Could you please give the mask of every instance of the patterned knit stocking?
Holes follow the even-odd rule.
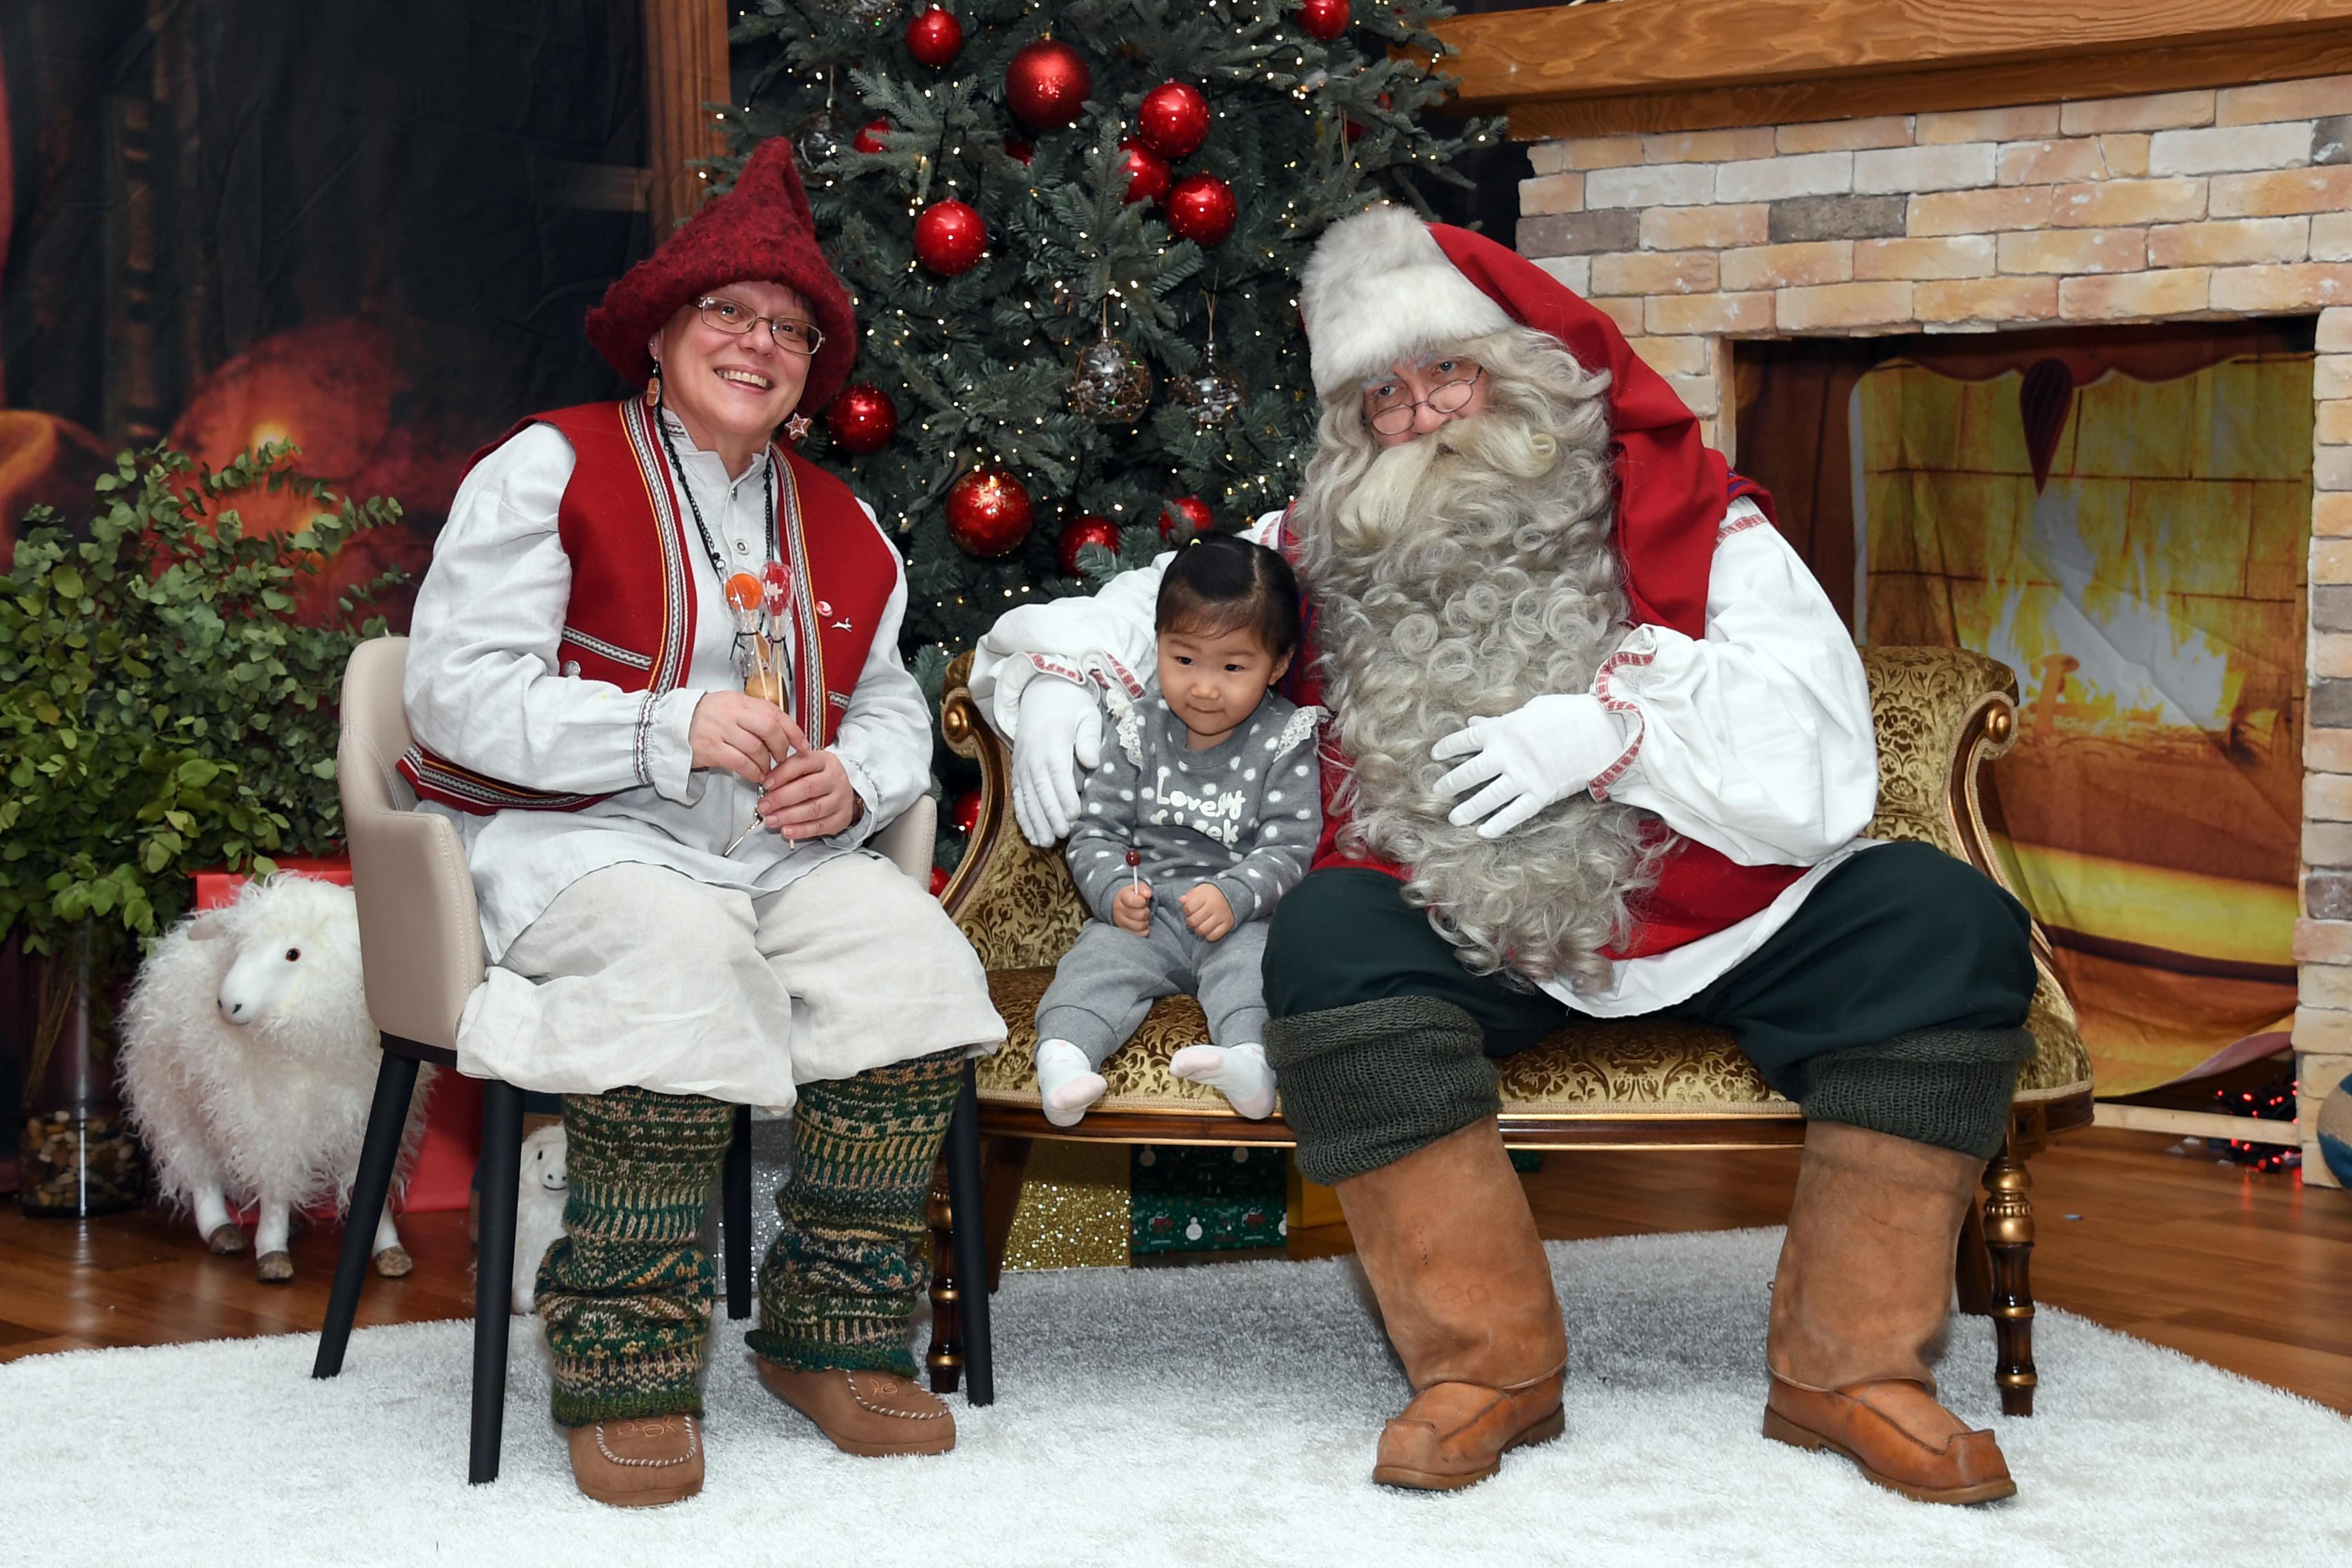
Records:
[[[563,1097],[569,1184],[562,1236],[551,1246],[538,1274],[536,1310],[543,1320],[553,1363],[553,1417],[561,1425],[576,1426],[616,1418],[702,1413],[701,1386],[714,1269],[699,1238],[707,1205],[731,1135],[734,1108],[720,1101],[623,1088],[603,1095]]]
[[[908,1338],[916,1300],[929,1279],[927,1200],[944,1135],[961,1081],[961,1051],[951,1050],[833,1080],[803,1084],[794,1113],[793,1170],[777,1200],[783,1224],[760,1273],[761,1325],[747,1340],[760,1355],[794,1370],[868,1369],[916,1375]]]

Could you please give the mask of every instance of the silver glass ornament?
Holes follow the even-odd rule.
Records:
[[[801,122],[793,132],[793,144],[802,169],[806,170],[830,162],[848,147],[849,139],[829,108],[819,110]]]
[[[1150,370],[1139,353],[1109,334],[1107,323],[1100,337],[1080,349],[1073,362],[1067,399],[1072,411],[1099,423],[1136,423],[1150,403],[1152,383]]]
[[[1190,410],[1197,428],[1206,430],[1223,426],[1243,405],[1246,392],[1241,378],[1221,361],[1205,358],[1195,370],[1177,375],[1174,388],[1178,400]]]

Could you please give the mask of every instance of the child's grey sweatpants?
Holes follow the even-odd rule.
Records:
[[[1154,888],[1150,935],[1139,936],[1098,920],[1090,920],[1060,963],[1037,1011],[1037,1039],[1066,1039],[1079,1047],[1097,1068],[1133,1035],[1155,1000],[1171,994],[1195,994],[1206,1016],[1212,1043],[1223,1047],[1262,1042],[1267,1016],[1263,989],[1262,963],[1269,921],[1243,921],[1218,942],[1208,942],[1190,931],[1177,899],[1187,888]]]

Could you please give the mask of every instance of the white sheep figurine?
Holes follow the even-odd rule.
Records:
[[[561,1123],[540,1128],[522,1142],[520,1152],[517,1216],[510,1302],[515,1314],[530,1314],[533,1310],[537,1271],[551,1244],[563,1234],[563,1212],[568,1195],[567,1140]]]
[[[258,1202],[256,1272],[262,1281],[290,1280],[294,1270],[288,1245],[291,1213],[331,1194],[348,1207],[382,1057],[363,993],[355,898],[351,889],[314,879],[281,874],[247,883],[232,904],[186,920],[159,941],[139,972],[121,1016],[121,1069],[127,1105],[148,1149],[166,1203],[192,1209],[197,1230],[220,1255],[243,1251],[247,1238],[231,1218],[229,1198]],[[375,1222],[373,1264],[380,1276],[404,1276],[413,1268],[387,1206]],[[415,1154],[431,1068],[421,1072],[402,1142],[401,1171]]]

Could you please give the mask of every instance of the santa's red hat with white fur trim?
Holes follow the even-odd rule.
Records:
[[[1618,542],[1637,619],[1703,636],[1706,586],[1718,529],[1730,500],[1746,496],[1771,515],[1769,497],[1751,482],[1731,474],[1722,455],[1706,445],[1697,420],[1664,378],[1634,354],[1614,321],[1533,263],[1489,239],[1451,226],[1424,223],[1409,209],[1385,203],[1333,224],[1318,242],[1304,273],[1301,301],[1316,392],[1328,402],[1357,399],[1368,379],[1512,326],[1528,327],[1559,340],[1588,371],[1605,372],[1619,489]]]

